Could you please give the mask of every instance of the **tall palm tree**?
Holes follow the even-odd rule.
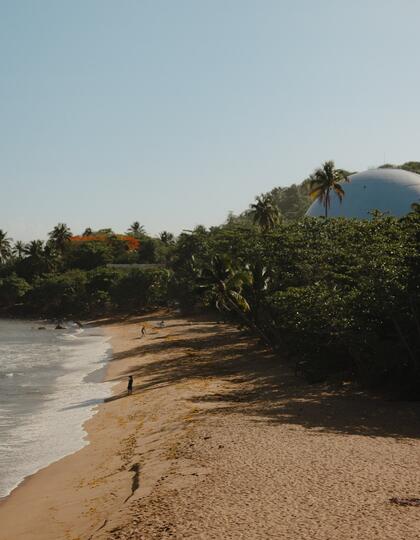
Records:
[[[326,219],[328,217],[328,213],[331,203],[331,192],[335,193],[341,204],[345,194],[344,190],[341,185],[342,181],[349,181],[345,176],[341,170],[335,169],[335,165],[333,161],[327,161],[311,175],[309,183],[309,194],[313,200],[317,200],[324,206]]]
[[[11,243],[11,239],[7,237],[7,233],[0,229],[0,262],[3,263],[11,256],[12,252]]]
[[[137,237],[138,237],[145,234],[145,229],[138,221],[134,221],[130,226],[127,232],[131,235]]]
[[[22,259],[23,255],[25,252],[25,244],[21,241],[16,241],[13,248],[13,253],[19,258],[17,259]]]
[[[58,251],[62,253],[69,241],[72,236],[72,233],[69,227],[64,223],[58,223],[54,228],[49,234],[50,239],[54,244]]]
[[[269,195],[261,195],[260,197],[256,197],[256,203],[250,205],[254,224],[258,224],[263,232],[267,232],[275,227],[274,226],[280,222],[280,213],[278,208],[274,202],[273,198]]]

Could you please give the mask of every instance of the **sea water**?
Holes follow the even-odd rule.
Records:
[[[66,324],[67,328],[63,330],[56,330],[53,325],[36,322],[9,320],[0,320],[0,498],[6,496],[27,476],[68,454],[72,453],[87,444],[83,423],[94,414],[94,408],[110,394],[110,384],[101,382],[105,365],[110,355],[110,344],[100,328],[79,328],[74,324]]]

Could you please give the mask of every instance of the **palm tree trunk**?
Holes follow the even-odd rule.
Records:
[[[325,219],[329,218],[328,217],[328,212],[329,200],[329,196],[330,188],[328,188],[326,193],[325,202]]]

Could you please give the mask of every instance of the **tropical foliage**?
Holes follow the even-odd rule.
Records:
[[[166,267],[175,248],[174,236],[166,231],[162,238],[152,238],[142,233],[141,239],[133,234],[115,234],[110,228],[93,231],[90,227],[81,235],[73,235],[65,223],[59,223],[49,234],[49,241],[33,240],[26,244],[17,240],[12,249],[12,242],[5,232],[0,231],[0,312],[9,314],[58,317],[91,315],[108,313],[114,310],[137,310],[152,305],[167,304],[171,272]],[[139,263],[154,263],[153,269],[136,268]],[[107,266],[111,263],[116,263],[117,269]]]

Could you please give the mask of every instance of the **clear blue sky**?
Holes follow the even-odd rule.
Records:
[[[0,227],[15,239],[44,238],[57,222],[65,222],[78,234],[86,227],[99,228],[109,226],[120,232],[136,219],[153,235],[165,229],[175,232],[200,224],[211,225],[223,222],[229,210],[240,213],[260,192],[302,180],[326,159],[334,159],[339,167],[358,170],[388,162],[420,160],[420,40],[419,36],[420,2],[413,0],[134,0],[0,0]]]

